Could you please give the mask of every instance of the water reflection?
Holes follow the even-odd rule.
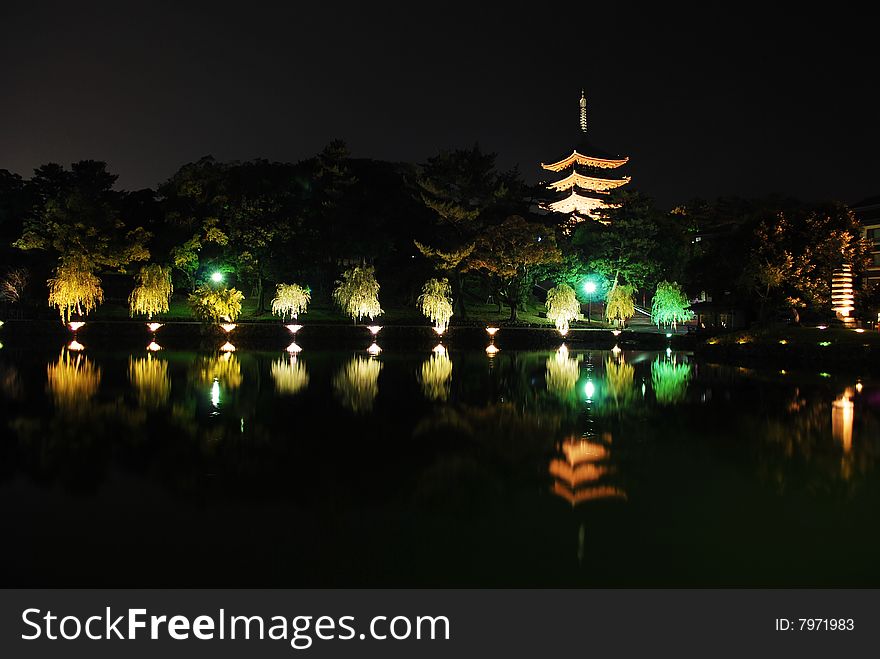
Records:
[[[130,356],[128,374],[129,380],[136,392],[139,404],[145,407],[156,408],[167,404],[171,391],[171,384],[168,372],[168,364],[163,360],[156,358],[151,354],[144,357],[135,358]]]
[[[844,453],[849,453],[852,448],[854,413],[853,390],[847,387],[832,403],[832,435],[834,440],[842,446]]]
[[[332,380],[333,388],[342,405],[355,413],[365,413],[372,410],[378,391],[378,376],[383,367],[381,362],[374,358],[365,358],[356,354],[337,373]]]
[[[680,362],[676,355],[668,355],[663,360],[658,356],[651,366],[651,377],[653,389],[657,402],[663,405],[671,405],[682,401],[686,397],[688,383],[691,375],[691,365],[686,362]]]
[[[580,356],[571,357],[564,343],[555,354],[547,358],[545,365],[545,379],[547,391],[564,402],[576,403],[576,386],[580,373]]]
[[[48,389],[56,405],[60,407],[73,408],[88,402],[97,393],[101,379],[101,370],[93,364],[89,358],[79,353],[71,353],[68,349],[63,348],[56,362],[48,365],[47,370]]]
[[[418,379],[424,396],[430,401],[445,401],[449,399],[452,374],[452,362],[445,349],[441,351],[435,350],[431,355],[422,365],[418,374]]]
[[[606,480],[613,472],[610,462],[611,434],[606,432],[601,439],[586,436],[578,437],[569,437],[561,442],[558,449],[561,455],[551,460],[548,473],[554,478],[553,493],[566,500],[573,506],[589,501],[605,499],[626,499],[626,492]]]
[[[294,395],[307,388],[309,381],[309,376],[305,366],[297,357],[295,354],[291,354],[288,358],[280,358],[273,362],[271,366],[271,375],[274,381],[276,392],[287,395]]]

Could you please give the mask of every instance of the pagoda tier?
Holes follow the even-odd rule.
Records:
[[[591,167],[602,169],[613,169],[622,166],[628,162],[630,158],[626,157],[619,159],[611,159],[592,156],[581,154],[578,150],[574,150],[569,156],[557,162],[549,164],[541,163],[542,168],[555,172],[563,171],[576,164]]]
[[[577,171],[573,171],[567,177],[559,181],[548,184],[548,188],[561,192],[575,187],[585,190],[589,190],[597,192],[605,192],[622,186],[630,182],[631,177],[625,177],[621,179],[607,179],[584,175]]]
[[[558,161],[548,164],[542,162],[541,167],[545,170],[565,175],[558,180],[546,183],[546,188],[555,195],[541,204],[544,209],[552,212],[570,215],[567,231],[576,223],[589,219],[605,222],[605,211],[616,206],[606,201],[610,191],[621,187],[630,182],[631,177],[614,178],[605,176],[605,172],[615,169],[627,163],[630,158],[610,155],[593,146],[585,137],[587,127],[586,100],[582,90],[580,102],[580,134],[570,155]]]

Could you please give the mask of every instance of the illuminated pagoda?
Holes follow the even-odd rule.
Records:
[[[610,191],[626,184],[630,181],[631,177],[616,178],[610,175],[612,171],[627,163],[630,158],[610,155],[593,146],[586,138],[588,124],[587,119],[587,101],[582,89],[580,103],[579,135],[570,154],[550,164],[541,163],[542,168],[557,175],[557,179],[545,185],[553,197],[541,205],[545,210],[569,215],[571,225],[589,219],[605,221],[601,212],[611,207],[608,198]]]

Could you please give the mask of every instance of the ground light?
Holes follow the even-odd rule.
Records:
[[[79,321],[74,321],[76,322],[71,322],[67,325],[71,331],[76,332],[85,325],[85,322]]]
[[[374,325],[366,327],[371,333],[374,337],[378,335],[382,328],[382,326]]]
[[[148,328],[151,333],[154,333],[164,325],[162,323],[154,322],[150,322],[146,324]]]

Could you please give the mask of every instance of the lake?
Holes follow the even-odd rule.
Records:
[[[193,352],[51,347],[22,349],[8,343],[0,352],[0,511],[4,527],[2,582],[3,586],[556,586],[880,586],[880,479],[880,385],[852,374],[749,369],[701,363],[685,352],[574,350],[513,351],[385,349],[375,357],[364,350]]]

